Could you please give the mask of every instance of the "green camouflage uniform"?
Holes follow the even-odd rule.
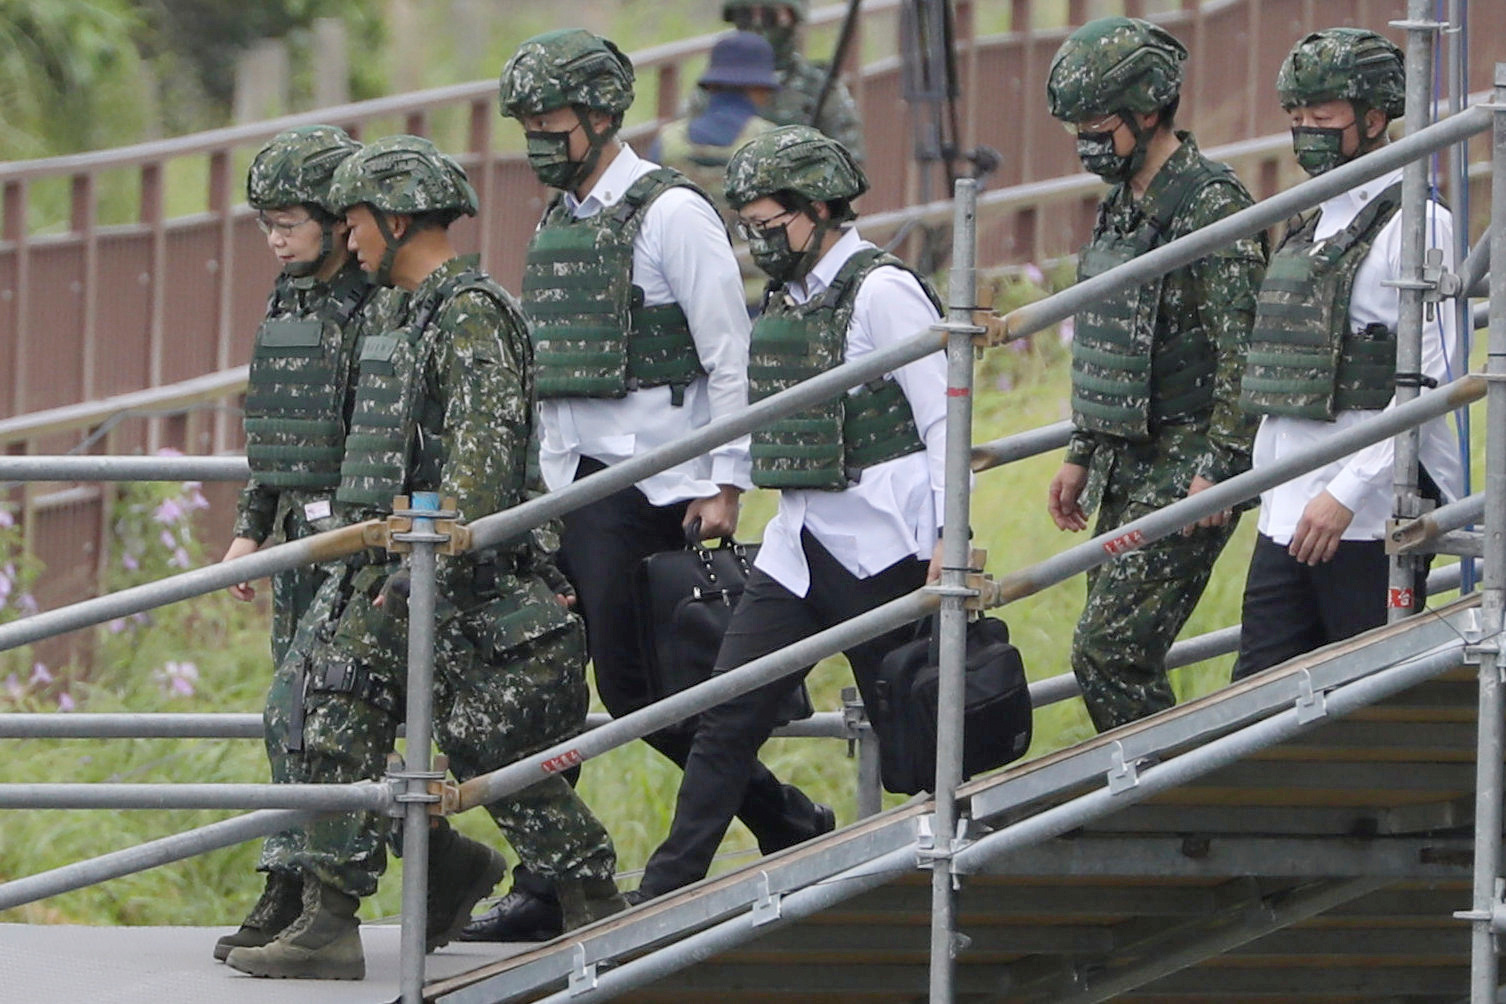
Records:
[[[1256,296],[1264,274],[1264,240],[1248,237],[1167,275],[1161,286],[1151,358],[1172,352],[1190,329],[1204,331],[1216,358],[1211,411],[1193,422],[1152,426],[1149,440],[1141,442],[1080,430],[1072,436],[1066,460],[1090,470],[1082,501],[1084,511],[1098,510],[1095,534],[1102,534],[1184,497],[1195,475],[1217,483],[1248,469],[1256,421],[1239,409],[1240,382]],[[1073,639],[1071,661],[1095,727],[1102,731],[1173,706],[1175,699],[1164,670],[1165,654],[1204,591],[1215,560],[1235,527],[1233,519],[1225,528],[1196,528],[1190,536],[1176,534],[1116,558],[1088,574],[1087,600]],[[1130,233],[1156,216],[1159,202],[1181,172],[1198,169],[1202,158],[1190,133],[1178,133],[1183,143],[1156,174],[1142,200],[1135,202],[1127,185],[1116,185],[1103,202],[1099,226]],[[1185,235],[1253,204],[1245,188],[1230,176],[1229,181],[1202,187],[1170,222],[1165,242]]]
[[[252,476],[239,496],[234,535],[254,540],[259,544],[292,541],[336,527],[334,515],[310,520],[304,505],[332,500],[333,491],[273,487]],[[272,653],[275,667],[282,667],[300,621],[307,615],[326,580],[342,575],[343,562],[326,565],[310,565],[275,574],[272,578]],[[340,359],[349,372],[343,415],[348,428],[361,340],[367,333],[386,331],[405,297],[399,290],[374,290],[343,330]],[[269,305],[267,320],[318,317],[324,313],[332,287],[354,274],[364,282],[354,258],[327,284],[311,277],[281,277]],[[275,726],[267,728],[265,743],[272,783],[296,781],[301,772],[283,741],[274,741]],[[299,840],[299,830],[287,830],[266,838],[258,870],[292,870],[287,858]],[[285,722],[291,710],[291,683],[276,671],[264,711],[264,723]],[[327,388],[313,388],[327,394]]]
[[[277,487],[265,484],[253,473],[239,496],[233,535],[271,544],[293,541],[334,527],[330,518],[308,519],[305,505],[331,499],[332,491]],[[272,575],[272,650],[274,665],[282,663],[296,626],[329,570],[322,566],[308,566]],[[308,277],[279,276],[266,316],[267,321],[320,317],[326,312],[332,286],[354,277],[364,281],[357,263],[352,258],[329,283]],[[346,386],[354,390],[360,338],[369,331],[385,331],[403,296],[396,290],[374,290],[344,329],[340,357],[349,374]],[[344,411],[347,426],[353,396],[347,393]],[[278,360],[269,360],[268,365],[275,366]]]
[[[462,782],[558,741],[582,729],[587,705],[584,634],[578,619],[559,604],[532,562],[532,545],[502,545],[489,563],[467,556],[440,559],[435,661],[435,740]],[[410,466],[406,487],[456,497],[466,517],[486,514],[521,502],[532,414],[527,333],[521,315],[510,299],[504,310],[493,297],[467,288],[453,295],[445,287],[472,267],[459,257],[436,269],[410,297],[400,325],[429,317],[418,344],[425,348],[418,450],[437,451],[437,479],[424,478]],[[296,646],[278,676],[289,683],[302,671],[310,681],[301,733],[308,782],[338,783],[381,778],[404,704],[407,617],[374,603],[395,564],[377,561],[326,585],[301,628],[312,644]],[[549,876],[611,878],[616,856],[608,834],[561,776],[554,776],[487,808],[530,870]],[[385,862],[383,819],[363,813],[327,817],[312,823],[294,859],[302,869],[352,896],[370,895]],[[354,691],[325,690],[320,682],[348,665],[362,684]],[[352,520],[382,514],[359,506],[341,513]],[[283,740],[292,738],[289,723],[277,723]]]

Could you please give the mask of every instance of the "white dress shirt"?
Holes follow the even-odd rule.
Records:
[[[1394,440],[1387,439],[1263,493],[1258,530],[1280,545],[1289,545],[1306,504],[1324,490],[1355,514],[1342,540],[1381,540],[1393,509]],[[1396,331],[1399,315],[1399,290],[1381,283],[1401,275],[1402,214],[1398,211],[1385,225],[1356,273],[1349,313],[1351,331],[1379,322]],[[1253,445],[1253,464],[1258,470],[1380,413],[1366,410],[1341,411],[1333,422],[1282,416],[1264,416]],[[1420,461],[1449,501],[1458,499],[1463,483],[1457,440],[1446,416],[1420,426]],[[1436,309],[1431,322],[1424,317],[1421,372],[1443,384],[1463,372],[1462,361],[1451,358],[1455,335],[1454,313],[1447,302]],[[1314,237],[1321,241],[1346,227],[1370,201],[1403,176],[1398,170],[1322,203]],[[1454,266],[1451,214],[1448,210],[1429,201],[1426,247],[1441,247],[1447,268]]]
[[[863,469],[859,483],[842,491],[782,489],[777,512],[766,528],[756,565],[794,594],[804,597],[809,589],[809,572],[800,540],[802,528],[809,531],[842,566],[858,578],[866,578],[907,557],[929,558],[933,552],[943,506],[946,399],[946,355],[938,351],[885,376],[900,383],[926,449]],[[893,267],[881,267],[871,272],[859,288],[846,336],[845,361],[853,361],[877,349],[908,340],[937,322],[939,316],[912,273]],[[850,227],[801,283],[790,284],[786,292],[797,303],[804,303],[825,293],[851,255],[873,246]]]
[[[673,406],[669,386],[643,388],[620,398],[563,397],[540,400],[541,470],[547,487],[553,491],[573,481],[580,456],[590,456],[611,466],[682,437],[714,419],[738,412],[747,407],[747,366],[750,325],[739,270],[722,221],[710,204],[689,189],[678,187],[663,192],[645,210],[633,247],[632,283],[643,291],[645,307],[677,302],[686,315],[701,365],[707,371],[686,388],[683,406]],[[749,439],[745,436],[637,483],[651,504],[658,506],[715,495],[722,484],[751,488]],[[592,216],[618,203],[632,183],[658,166],[639,157],[625,143],[584,200],[565,192],[565,204],[577,219]]]

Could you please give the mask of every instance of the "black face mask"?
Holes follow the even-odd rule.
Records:
[[[1342,153],[1343,135],[1348,126],[1336,128],[1326,127],[1296,126],[1291,129],[1294,154],[1299,164],[1309,176],[1317,176],[1333,169],[1354,158],[1347,157]]]
[[[1084,169],[1112,183],[1125,181],[1130,174],[1129,167],[1132,157],[1119,155],[1115,152],[1114,131],[1078,132],[1076,139],[1076,151]]]

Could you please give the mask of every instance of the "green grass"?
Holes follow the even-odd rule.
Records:
[[[158,615],[155,624],[113,634],[102,632],[104,657],[92,681],[67,685],[81,711],[258,711],[268,676],[266,611],[213,596]],[[255,843],[213,853],[1,913],[0,921],[124,924],[228,924],[237,919],[259,890]],[[107,741],[12,741],[5,747],[8,782],[84,781],[225,782],[266,781],[261,744],[249,741]],[[31,811],[9,813],[0,834],[0,881],[24,876],[226,817],[230,813]],[[1057,451],[978,476],[973,503],[976,545],[989,550],[989,570],[996,576],[1041,560],[1084,538],[1058,532],[1044,514],[1045,485],[1061,459]],[[580,789],[616,838],[622,872],[638,870],[667,828],[678,783],[678,771],[639,742],[588,763]],[[1066,387],[1065,352],[1051,333],[1030,348],[994,350],[979,366],[975,440],[982,441],[1063,419]],[[1034,680],[1066,672],[1071,631],[1084,596],[1080,577],[1015,603],[1003,611]],[[855,763],[838,740],[771,740],[762,757],[776,773],[836,807],[840,824],[854,820]],[[1203,601],[1182,634],[1186,637],[1236,623],[1254,521],[1248,516],[1219,563]],[[1076,699],[1038,711],[1032,757],[1092,735],[1082,704]],[[1177,694],[1185,701],[1227,683],[1231,656],[1173,673]],[[808,681],[818,710],[835,710],[851,677],[839,656],[820,665]],[[193,698],[166,697],[153,673],[169,661],[195,661],[200,675]],[[396,862],[362,913],[369,918],[397,913],[401,868]],[[753,541],[773,511],[773,495],[758,491],[746,501],[741,536]],[[749,833],[735,823],[717,868],[745,863],[755,845]],[[53,709],[60,682],[14,702],[0,693],[0,710]],[[485,813],[470,812],[456,822],[463,831],[496,844],[502,843]],[[1012,302],[1038,294],[1011,283],[1004,299]],[[1483,413],[1476,412],[1476,458],[1482,456]]]

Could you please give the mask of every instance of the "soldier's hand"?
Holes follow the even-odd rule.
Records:
[[[221,560],[228,561],[243,557],[256,552],[259,548],[259,543],[248,537],[236,537],[232,542]],[[228,587],[227,591],[237,600],[245,602],[251,601],[255,596],[255,588],[248,582],[241,582]]]
[[[1087,518],[1079,504],[1079,499],[1087,481],[1088,471],[1086,467],[1072,463],[1064,463],[1049,484],[1047,505],[1048,513],[1060,530],[1076,532],[1087,528]]]
[[[1288,551],[1300,564],[1315,565],[1327,562],[1333,558],[1344,532],[1352,522],[1353,512],[1324,490],[1313,498],[1306,506],[1295,530]]]
[[[737,528],[741,489],[730,485],[720,485],[718,494],[707,498],[696,499],[689,503],[682,525],[689,528],[696,520],[700,521],[699,540],[733,536]]]
[[[1208,528],[1224,526],[1228,524],[1232,517],[1232,511],[1228,509],[1223,509],[1201,519],[1194,524],[1184,527],[1182,531],[1182,536],[1190,536],[1196,528]],[[1193,496],[1213,487],[1216,483],[1198,475],[1192,479],[1187,492],[1187,497]]]
[[[408,609],[408,601],[411,590],[411,572],[404,567],[388,576],[374,602],[374,606],[381,608],[391,616],[401,617],[406,616]]]

